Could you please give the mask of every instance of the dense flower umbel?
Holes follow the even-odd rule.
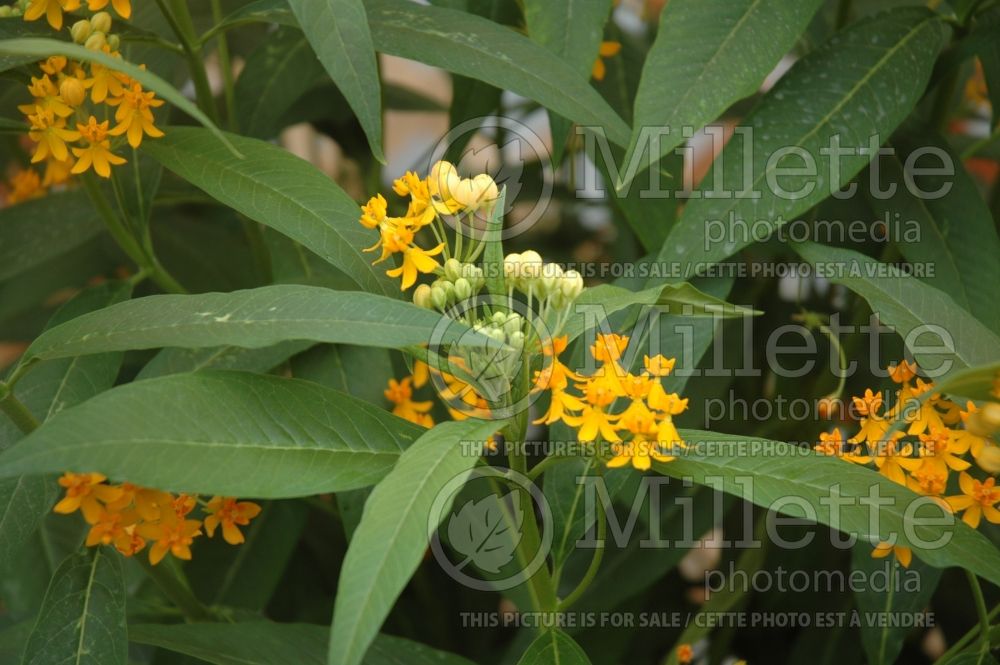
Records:
[[[145,548],[150,542],[149,559],[154,566],[168,553],[185,560],[192,558],[190,547],[196,537],[201,536],[203,526],[210,538],[220,525],[223,537],[228,543],[235,545],[245,541],[239,527],[245,526],[260,513],[261,507],[254,503],[216,496],[203,505],[204,515],[203,520],[188,518],[200,502],[197,496],[170,493],[141,487],[128,483],[109,485],[105,476],[97,473],[65,473],[58,481],[67,494],[53,509],[57,513],[70,514],[79,510],[91,527],[86,540],[86,546],[112,545],[123,555],[132,556]]]
[[[34,144],[31,154],[31,163],[45,165],[43,187],[63,184],[74,174],[81,174],[91,170],[103,179],[111,177],[111,167],[126,163],[126,158],[116,151],[127,145],[137,149],[145,137],[159,138],[164,134],[156,127],[152,110],[164,103],[130,77],[99,64],[73,61],[61,56],[53,56],[39,64],[40,76],[32,77],[28,86],[32,101],[19,107],[30,125],[28,135]],[[109,4],[109,0],[89,0],[85,6],[93,15],[75,22],[70,31],[73,40],[91,50],[102,52],[113,58],[120,58],[118,35],[111,34],[112,16],[101,10]],[[23,14],[26,20],[36,20],[44,16],[55,30],[62,30],[64,12],[83,10],[81,0],[32,0]],[[132,14],[129,0],[110,0],[111,5],[120,17],[127,18]],[[7,196],[7,203],[15,203],[24,198]]]
[[[969,473],[973,461],[989,474],[1000,472],[1000,449],[991,438],[1000,428],[1000,404],[989,402],[980,409],[970,401],[963,407],[933,390],[934,384],[919,378],[916,365],[904,361],[890,368],[889,376],[898,385],[891,408],[887,408],[882,392],[865,391],[865,395],[853,398],[854,409],[860,417],[859,430],[845,442],[838,430],[823,434],[815,448],[820,453],[838,456],[849,462],[873,466],[889,480],[906,486],[916,493],[933,498],[946,508],[963,515],[963,521],[975,529],[983,518],[1000,525],[1000,489],[996,488],[994,478],[979,480]],[[906,546],[879,542],[871,556],[881,558],[893,553],[902,565],[908,566],[913,554]],[[950,479],[957,473],[961,495],[948,496]],[[892,425],[901,420],[901,426],[891,433]]]
[[[620,362],[629,344],[629,337],[613,334],[599,334],[589,352],[600,365],[592,375],[584,377],[573,372],[558,360],[558,355],[569,343],[566,337],[556,338],[550,347],[543,352],[554,359],[547,369],[535,374],[535,390],[549,390],[551,397],[549,410],[535,422],[551,424],[559,420],[576,429],[579,440],[587,442],[602,440],[611,443],[615,454],[608,463],[609,468],[630,465],[639,470],[648,470],[652,461],[669,462],[675,458],[668,453],[673,449],[686,447],[671,418],[687,409],[688,401],[673,393],[666,393],[660,380],[671,372],[676,361],[659,356],[644,358],[644,369],[637,374],[626,371]],[[615,413],[615,406],[623,404],[625,408]]]

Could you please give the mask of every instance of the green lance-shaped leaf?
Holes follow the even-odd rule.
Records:
[[[501,568],[514,558],[514,551],[520,541],[521,535],[520,529],[524,515],[520,502],[521,494],[515,490],[502,497],[493,492],[480,499],[469,499],[448,521],[447,531],[449,544],[465,559],[456,567],[460,570],[470,563],[476,568],[493,573],[499,573]],[[510,501],[513,521],[509,523],[505,520],[504,501]]]
[[[82,191],[52,193],[44,197],[4,208],[0,212],[0,280],[5,280],[84,244],[101,233],[102,229],[100,219]],[[46,220],[43,225],[38,220]]]
[[[423,558],[430,537],[446,514],[432,516],[431,511],[437,495],[449,482],[470,472],[479,457],[469,451],[470,444],[485,440],[505,424],[501,422],[466,421],[441,423],[428,431],[404,453],[397,465],[375,488],[366,503],[362,519],[352,538],[342,567],[335,606],[328,660],[329,665],[357,665],[362,662],[365,654],[396,599]],[[433,516],[438,522],[430,523]]]
[[[290,339],[394,348],[433,342],[493,346],[498,345],[460,323],[442,319],[438,314],[411,304],[367,293],[334,291],[320,287],[293,285],[277,285],[222,294],[176,295],[159,295],[131,300],[77,318],[43,333],[29,347],[24,356],[26,362],[103,352],[171,347],[200,348],[227,345],[261,349]]]
[[[699,268],[722,260],[752,243],[764,228],[772,230],[806,211],[836,191],[867,165],[875,153],[865,150],[870,136],[883,142],[905,118],[922,95],[944,36],[944,28],[931,12],[920,8],[906,8],[885,13],[856,23],[795,64],[742,123],[746,129],[732,138],[721,154],[721,178],[707,178],[669,234],[658,256],[658,262],[679,265],[680,279],[687,279]],[[839,135],[841,148],[851,153],[836,157],[829,144]]]
[[[164,137],[143,145],[143,150],[170,170],[236,211],[297,241],[352,277],[359,286],[368,291],[392,295],[400,294],[399,287],[385,276],[385,268],[371,265],[374,257],[362,251],[377,239],[377,234],[359,225],[360,210],[353,200],[333,181],[314,166],[277,146],[256,139],[227,134],[228,139],[247,157],[241,161],[234,158],[202,129],[191,127],[167,127]]]
[[[151,645],[189,656],[216,665],[325,665],[329,631],[326,627],[308,624],[274,623],[261,621],[235,623],[165,624],[144,624],[129,626],[129,640],[135,643]],[[364,660],[364,665],[397,665],[404,662],[408,665],[472,665],[465,659],[406,639],[380,634],[374,640]]]
[[[938,585],[942,572],[918,560],[912,562],[904,579],[894,579],[893,571],[896,564],[891,560],[871,558],[871,547],[859,544],[852,550],[852,570],[862,572],[870,583],[853,591],[858,608],[867,617],[861,624],[861,640],[870,665],[891,665],[896,662],[906,637],[914,627],[892,620],[896,617],[917,614],[924,610]]]
[[[542,632],[529,646],[518,662],[518,665],[590,665],[591,662],[581,647],[570,637],[559,629],[549,629]]]
[[[530,38],[546,47],[565,61],[581,76],[589,78],[602,41],[603,29],[611,10],[611,3],[607,0],[527,0],[524,4],[524,17]],[[549,118],[553,142],[553,164],[560,164],[567,137],[571,128],[571,122],[562,117],[550,112]]]
[[[40,422],[44,422],[65,408],[76,405],[113,386],[122,361],[122,353],[106,353],[82,357],[62,358],[41,363],[32,373],[22,378],[13,389],[14,395]],[[0,570],[9,564],[36,530],[56,500],[59,488],[53,477],[33,475],[11,477],[0,480]],[[127,297],[131,291],[129,285],[118,282],[109,282],[84,291],[60,308],[48,322],[51,327]],[[24,435],[4,416],[0,421],[0,451],[4,450]]]
[[[645,128],[666,127],[670,133],[659,140],[659,154],[649,155],[650,161],[654,161],[685,141],[683,127],[695,131],[717,118],[735,102],[753,94],[779,61],[793,46],[823,1],[819,0],[678,0],[667,5],[662,12],[656,39],[645,61],[635,102],[634,125],[629,149],[624,164],[629,164],[635,154],[641,154],[648,146],[639,144]],[[630,184],[626,178],[620,189]]]
[[[384,53],[415,60],[489,83],[534,100],[553,111],[581,125],[603,127],[611,141],[623,145],[628,141],[629,127],[589,84],[587,77],[546,48],[511,29],[466,12],[445,8],[421,5],[405,0],[369,0],[365,3],[376,49]]]
[[[997,392],[997,383],[1000,379],[1000,360],[989,364],[950,373],[945,379],[936,383],[936,389],[942,394],[976,400],[994,400],[998,397]]]
[[[904,339],[920,365],[930,372],[939,373],[992,363],[1000,356],[1000,338],[943,292],[912,276],[899,273],[899,269],[856,252],[812,243],[796,243],[795,250],[816,268],[817,273],[835,283],[842,284],[863,297],[878,316],[881,323],[892,327]]]
[[[99,51],[92,50],[71,42],[40,38],[20,38],[16,39],[0,40],[0,56],[29,57],[35,60],[43,60],[49,56],[60,55],[80,61],[96,63],[122,73],[130,77],[189,115],[209,130],[228,151],[230,158],[242,156],[229,139],[205,114],[179,91],[157,75],[133,64]]]
[[[378,161],[386,163],[382,148],[382,114],[379,76],[374,47],[363,0],[289,0],[289,4],[318,58],[342,93],[358,119],[366,135],[373,154]]]
[[[292,340],[271,346],[249,349],[236,346],[226,346],[190,349],[176,347],[163,349],[146,364],[136,377],[136,380],[154,378],[184,372],[193,372],[208,369],[219,369],[236,370],[260,373],[267,373],[293,356],[309,348],[314,343],[307,341]]]
[[[0,478],[73,469],[100,472],[112,478],[172,491],[266,498],[287,498],[365,487],[384,477],[407,447],[420,436],[422,429],[360,399],[305,381],[238,372],[208,371],[136,382],[118,387],[58,414],[0,456]]]
[[[56,571],[47,591],[36,623],[28,640],[22,660],[22,665],[51,665],[55,663],[72,663],[76,665],[127,665],[127,637],[125,612],[126,592],[120,557],[112,550],[105,548],[89,548],[67,558]]]
[[[657,472],[718,488],[721,480],[721,490],[751,502],[795,517],[812,519],[871,543],[883,541],[894,534],[897,544],[910,547],[916,556],[935,567],[959,566],[995,583],[1000,583],[1000,551],[984,536],[956,518],[931,500],[887,479],[873,470],[787,443],[703,431],[681,430],[681,435],[690,448],[669,463],[653,463]]]

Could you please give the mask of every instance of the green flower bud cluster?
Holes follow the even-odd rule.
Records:
[[[541,299],[550,299],[553,306],[560,308],[572,303],[580,294],[584,287],[582,276],[575,270],[564,271],[558,264],[544,262],[537,252],[530,250],[520,254],[513,253],[504,258],[504,275],[508,285],[517,290]]]
[[[112,18],[110,14],[102,11],[94,14],[90,19],[82,19],[74,23],[70,30],[72,39],[75,43],[82,44],[89,50],[102,50],[106,45],[112,52],[117,51],[120,45],[120,39],[118,35],[110,34],[112,26]]]
[[[442,310],[451,305],[466,300],[479,292],[485,284],[485,277],[481,267],[471,264],[464,264],[453,258],[448,258],[443,267],[443,276],[438,279],[430,285],[422,284],[415,289],[413,296],[413,302],[420,307]]]
[[[523,347],[525,339],[524,328],[524,319],[519,314],[511,312],[496,311],[488,318],[478,322],[472,326],[474,330],[517,349]]]
[[[0,6],[0,18],[16,17],[23,15],[24,11],[23,3],[18,2],[14,5],[8,5]]]

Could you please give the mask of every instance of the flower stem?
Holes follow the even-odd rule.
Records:
[[[934,665],[941,665],[950,661],[955,654],[964,649],[967,644],[972,641],[981,630],[982,620],[958,640],[934,662]],[[996,618],[1000,613],[1000,605],[996,605],[987,616],[988,622]]]
[[[603,502],[599,499],[595,502],[597,506],[596,527],[597,544],[589,566],[584,576],[571,593],[558,604],[558,611],[564,612],[582,597],[595,578],[603,560],[607,527],[607,519]]]
[[[227,124],[230,131],[237,131],[238,129],[232,68],[227,38],[224,32],[219,34],[217,51],[223,82]],[[215,24],[221,23],[223,19],[221,0],[211,0],[211,5],[213,20]]]
[[[975,574],[967,569],[964,569],[968,581],[971,588],[979,621],[980,658],[979,663],[989,654],[990,646],[990,619],[986,608],[984,596],[981,587]]]
[[[209,608],[202,604],[193,593],[183,573],[172,559],[167,559],[154,566],[144,557],[136,557],[149,576],[164,594],[183,614],[189,622],[211,621],[216,618]]]
[[[188,61],[190,74],[195,88],[198,105],[209,117],[214,122],[218,122],[218,115],[204,63],[201,57],[199,42],[186,0],[156,0],[162,13],[180,42]]]
[[[12,388],[6,383],[0,381],[0,408],[23,433],[27,434],[37,429],[40,423],[21,401],[15,396]]]

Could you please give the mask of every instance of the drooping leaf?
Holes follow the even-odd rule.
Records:
[[[385,162],[382,146],[382,118],[380,84],[374,46],[368,24],[365,7],[362,0],[289,0],[289,4],[317,56],[350,105],[364,130],[373,154],[378,161]]]
[[[669,463],[653,463],[657,472],[703,484],[708,476],[725,492],[794,517],[811,519],[857,537],[861,541],[873,543],[895,536],[897,543],[911,548],[916,556],[935,567],[961,566],[996,584],[1000,579],[1000,553],[992,543],[929,499],[887,479],[877,472],[834,457],[822,455],[790,444],[750,437],[681,429],[681,435],[689,446],[685,453]],[[877,508],[866,502],[871,492],[877,492],[879,504]]]
[[[135,643],[152,645],[191,656],[215,665],[325,665],[329,630],[323,626],[256,621],[233,624],[215,623],[161,625],[155,624],[132,625],[129,629],[129,639]],[[463,658],[408,640],[387,635],[377,635],[364,661],[364,665],[394,665],[404,662],[408,665],[472,665]]]
[[[55,192],[38,199],[26,201],[0,210],[0,280],[6,280],[27,270],[46,260],[54,258],[85,243],[100,234],[103,228],[99,217],[83,192],[77,191]],[[46,220],[43,225],[38,220]]]
[[[309,382],[240,372],[210,371],[175,375],[122,385],[57,415],[0,456],[1,478],[65,470],[98,471],[114,479],[172,491],[264,498],[287,498],[364,487],[382,478],[422,429],[367,403]]]
[[[995,362],[1000,355],[1000,338],[944,293],[910,275],[901,274],[891,266],[853,251],[808,243],[795,243],[795,249],[804,259],[823,270],[823,276],[835,283],[842,284],[863,297],[877,314],[881,323],[892,327],[908,344],[922,368],[933,376],[940,376],[950,371]]]
[[[406,451],[392,471],[377,485],[366,503],[362,519],[351,540],[341,571],[335,608],[328,660],[329,665],[357,665],[363,661],[364,656],[395,601],[421,560],[437,524],[430,524],[431,510],[437,495],[447,483],[470,472],[478,457],[471,455],[462,443],[484,441],[503,426],[503,422],[466,421],[441,423],[428,431]]]
[[[40,335],[25,353],[25,361],[66,357],[101,352],[171,347],[200,348],[228,345],[254,349],[271,346],[289,340],[306,340],[396,348],[439,340],[443,343],[485,344],[483,336],[469,332],[467,326],[452,323],[435,331],[441,320],[438,314],[408,303],[362,292],[338,292],[318,287],[278,285],[223,294],[159,295],[139,298],[79,317]]]
[[[935,58],[943,42],[944,28],[932,13],[921,8],[903,8],[857,22],[796,63],[741,124],[752,134],[752,145],[745,145],[745,134],[733,136],[718,159],[723,159],[721,179],[706,178],[661,247],[657,261],[675,267],[680,277],[669,276],[670,281],[689,278],[700,267],[720,261],[752,243],[755,235],[744,232],[746,225],[772,229],[796,217],[842,187],[874,157],[863,149],[872,135],[887,138],[906,117],[924,91]],[[835,168],[831,151],[820,152],[839,134],[842,147],[852,149]],[[782,173],[779,179],[775,171],[788,166],[801,167],[803,160],[816,166],[812,175]],[[718,226],[723,238],[713,238],[708,225]],[[752,155],[752,162],[744,175],[744,155]],[[768,180],[774,178],[781,188],[773,186]]]
[[[590,665],[590,661],[584,651],[574,640],[559,629],[549,629],[543,631],[531,644],[518,662],[518,665]]]
[[[127,638],[125,614],[126,592],[120,557],[115,552],[102,548],[90,548],[72,555],[62,563],[52,579],[36,623],[28,640],[22,660],[23,665],[51,665],[55,663],[73,663],[77,665],[127,665]]]
[[[895,564],[892,560],[871,558],[870,546],[860,545],[854,548],[852,554],[852,569],[863,573],[871,582],[862,589],[856,589],[854,594],[858,609],[867,616],[876,616],[878,620],[866,620],[861,623],[861,640],[870,665],[891,665],[896,662],[906,637],[913,628],[892,619],[896,617],[916,614],[923,611],[937,587],[942,572],[918,560],[913,561],[909,567],[905,584],[894,578],[892,571]],[[878,579],[885,580],[885,588],[878,588]],[[916,589],[910,589],[909,584],[916,584]],[[879,572],[888,572],[881,576]]]
[[[19,38],[15,39],[0,40],[0,55],[19,57],[29,57],[35,60],[42,60],[54,55],[59,55],[79,61],[96,63],[127,75],[142,84],[145,89],[155,92],[161,97],[196,120],[216,137],[215,143],[220,143],[229,153],[230,158],[242,156],[229,139],[200,109],[169,83],[153,73],[121,59],[113,57],[101,51],[89,49],[69,41],[41,38]]]
[[[663,9],[655,42],[646,58],[635,103],[632,138],[623,164],[629,164],[635,154],[640,154],[648,147],[639,143],[644,128],[668,127],[670,133],[660,139],[659,154],[648,155],[654,161],[687,140],[681,129],[696,131],[717,118],[735,102],[754,93],[781,58],[790,50],[822,2],[816,0],[674,0]]]
[[[163,138],[143,144],[143,150],[166,167],[219,201],[253,220],[270,227],[299,242],[353,278],[359,286],[369,291],[391,295],[399,295],[399,287],[386,278],[383,268],[371,266],[373,258],[361,251],[372,244],[374,235],[358,223],[360,212],[357,205],[331,179],[307,162],[276,146],[253,138],[226,135],[247,158],[236,160],[217,142],[212,141],[204,130],[192,127],[167,127]]]

